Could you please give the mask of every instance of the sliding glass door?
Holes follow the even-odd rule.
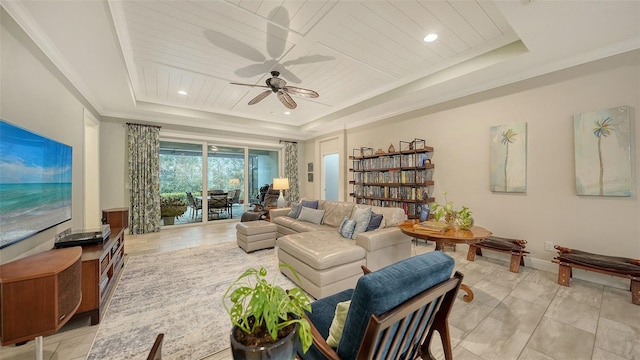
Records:
[[[161,141],[159,158],[160,170],[161,214],[164,226],[178,223],[189,223],[202,221],[202,175],[203,161],[201,144],[196,144]]]
[[[160,189],[163,202],[163,225],[168,225],[203,222],[224,219],[238,219],[251,205],[260,202],[260,187],[271,184],[273,179],[279,176],[279,150],[261,150],[207,143],[190,143],[174,141],[160,141]]]

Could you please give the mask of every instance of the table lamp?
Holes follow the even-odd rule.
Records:
[[[283,190],[285,190],[289,189],[289,185],[288,178],[274,178],[273,181],[273,189],[275,190],[279,190],[280,192],[279,199],[278,197],[277,203],[277,207],[279,208],[283,208],[286,206],[286,202],[283,195]]]
[[[237,178],[233,178],[231,179],[230,180],[230,184],[236,189],[237,189],[239,184],[240,184],[240,180]]]

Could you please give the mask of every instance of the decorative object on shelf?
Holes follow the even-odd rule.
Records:
[[[274,178],[273,181],[273,189],[275,190],[279,190],[280,192],[277,202],[277,207],[280,208],[284,208],[286,205],[286,201],[284,198],[283,194],[283,190],[288,190],[289,188],[289,183],[288,178]]]
[[[622,106],[593,112],[583,113],[574,115],[574,133],[576,188],[577,195],[612,196],[630,197],[637,181],[637,177],[633,176],[632,165],[633,153],[630,146],[634,141],[629,106]]]
[[[491,191],[498,192],[509,192],[522,193],[526,192],[527,129],[527,122],[494,126],[491,127],[491,167],[490,183]]]
[[[162,199],[161,204],[161,216],[163,219],[165,225],[173,225],[174,221],[174,218],[183,215],[187,209],[187,205],[179,198],[168,197]]]
[[[390,143],[389,149],[388,147],[388,152],[391,153],[395,152],[395,148],[392,143],[391,145]]]
[[[289,359],[295,358],[296,352],[296,342],[299,341],[305,353],[313,342],[310,325],[304,315],[306,311],[311,311],[311,304],[309,299],[301,289],[296,287],[287,291],[274,283],[269,283],[266,278],[268,272],[264,267],[248,269],[237,278],[229,287],[223,297],[223,305],[228,314],[233,325],[230,338],[232,354],[234,359],[260,359],[264,358]],[[293,268],[285,264],[280,264],[280,268],[286,267],[296,274]],[[282,314],[289,314],[287,319],[281,318]]]
[[[386,153],[380,148],[379,149],[378,148],[374,154],[377,155],[381,155]]]

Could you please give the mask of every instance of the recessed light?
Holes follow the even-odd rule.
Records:
[[[181,90],[177,92],[179,93],[177,94],[183,95],[187,95],[187,92],[183,90]]]
[[[438,35],[434,33],[430,33],[432,34],[429,34],[424,37],[424,41],[427,42],[431,42],[435,41],[438,37]]]
[[[285,115],[289,115],[292,113],[288,111],[285,111],[284,113]]]

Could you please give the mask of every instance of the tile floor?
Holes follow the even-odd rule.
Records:
[[[455,360],[505,360],[509,359],[532,360],[575,360],[582,359],[607,360],[640,359],[640,307],[632,304],[630,291],[575,279],[569,288],[557,285],[557,274],[524,267],[516,274],[508,271],[509,263],[480,257],[473,263],[466,260],[466,249],[459,247],[457,251],[447,251],[456,259],[456,269],[465,275],[464,283],[471,286],[476,298],[470,303],[457,300],[450,318],[453,352]],[[235,240],[235,220],[227,220],[205,225],[174,227],[155,234],[127,235],[124,249],[128,255],[167,251]],[[86,318],[72,320],[56,334],[44,338],[45,360],[68,360],[85,359],[98,327],[90,325]],[[34,359],[34,341],[21,346],[0,347],[0,360]],[[433,246],[421,242],[413,247],[414,254],[433,250]],[[210,356],[207,360],[231,360],[229,350]],[[432,352],[439,358],[443,358],[441,347],[434,343]]]

